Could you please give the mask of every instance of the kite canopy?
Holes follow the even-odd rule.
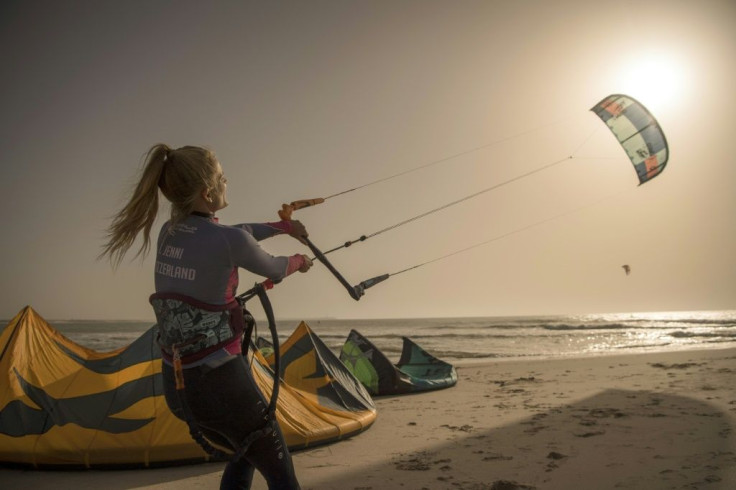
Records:
[[[337,419],[332,425],[337,428],[337,432],[330,428],[330,433],[324,435],[332,440],[339,439],[360,432],[372,424],[376,417],[376,410],[372,399],[360,382],[340,361],[337,357],[311,329],[303,320],[288,339],[280,346],[281,368],[281,378],[304,402],[319,408],[321,417]],[[300,444],[298,441],[290,442],[287,436],[288,446],[293,449],[306,446],[309,441]],[[269,356],[263,363],[273,362],[275,356]],[[288,422],[297,424],[301,423],[299,419]],[[324,434],[316,432],[317,440]],[[285,431],[284,423],[280,421]]]
[[[187,426],[169,411],[163,395],[160,351],[155,339],[155,327],[150,329],[129,346],[107,353],[100,353],[75,344],[53,328],[30,307],[26,307],[9,323],[0,336],[0,462],[45,467],[92,467],[155,466],[207,461],[210,457],[191,439]],[[305,358],[302,368],[304,383],[294,386],[281,382],[276,415],[290,449],[294,449],[337,441],[366,430],[376,418],[376,411],[369,397],[359,404],[350,398],[340,399],[338,394],[355,392],[356,379],[351,383],[344,377],[330,378],[331,390],[323,389],[329,378],[316,376],[325,371],[321,356]],[[258,352],[251,364],[254,378],[266,397],[270,397],[273,375],[265,360]]]
[[[351,331],[340,353],[340,359],[348,368],[366,387],[371,395],[393,395],[440,389],[454,386],[457,382],[457,374],[454,366],[432,356],[407,337],[402,337],[403,341],[402,353],[399,361],[395,366],[377,347],[355,330]]]
[[[669,155],[668,145],[664,134],[658,122],[644,106],[634,99],[626,95],[614,94],[603,99],[591,109],[603,120],[618,140],[626,152],[636,171],[641,185],[659,175],[665,168]]]

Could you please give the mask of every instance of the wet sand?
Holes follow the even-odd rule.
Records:
[[[449,389],[413,395],[377,398],[378,419],[368,431],[353,438],[326,446],[300,451],[293,454],[302,489],[367,490],[415,489],[496,490],[533,489],[736,489],[736,348],[669,353],[604,356],[575,359],[501,361],[458,366],[458,386]],[[189,466],[143,470],[107,471],[32,471],[0,469],[0,489],[120,489],[141,488],[163,490],[218,489],[222,462]],[[258,475],[253,489],[260,490],[268,488]]]

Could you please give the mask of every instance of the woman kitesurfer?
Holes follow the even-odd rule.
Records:
[[[145,255],[150,247],[150,232],[158,211],[158,190],[171,202],[171,219],[163,225],[158,237],[155,271],[155,293],[151,300],[158,320],[159,342],[162,346],[164,390],[167,404],[176,416],[192,424],[213,444],[237,452],[240,444],[253,432],[262,428],[266,419],[268,402],[258,388],[242,352],[241,339],[244,328],[242,307],[235,301],[239,267],[276,282],[295,272],[307,272],[313,263],[306,255],[272,256],[260,248],[258,241],[284,233],[300,240],[308,235],[301,222],[293,221],[227,226],[218,223],[215,213],[226,206],[226,178],[214,152],[201,147],[189,146],[173,149],[164,144],[156,144],[149,150],[140,180],[128,204],[116,214],[109,229],[102,255],[109,257],[114,266],[118,265],[141,231],[144,239],[138,254]],[[221,489],[249,489],[256,468],[264,477],[270,489],[299,489],[289,450],[279,427],[276,423],[273,430],[252,442],[241,459],[227,463],[221,481]],[[176,390],[176,374],[183,375],[183,391]],[[194,420],[187,420],[186,407]]]

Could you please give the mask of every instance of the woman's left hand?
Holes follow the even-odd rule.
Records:
[[[290,220],[290,230],[289,235],[297,239],[302,243],[306,245],[306,241],[303,239],[308,237],[308,233],[304,225],[300,221],[296,220]]]
[[[307,256],[306,255],[302,255],[303,259],[303,263],[301,267],[297,270],[302,273],[305,273],[312,267],[313,263],[311,259]]]

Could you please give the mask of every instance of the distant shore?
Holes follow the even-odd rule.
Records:
[[[736,486],[736,348],[546,360],[517,360],[460,365],[458,386],[441,391],[376,399],[378,419],[370,429],[356,437],[327,446],[304,450],[293,454],[302,489],[324,490],[459,489],[656,489],[665,488],[730,489]],[[222,463],[145,470],[58,472],[0,469],[0,486],[4,489],[136,489],[176,490],[218,488]],[[266,490],[266,484],[258,475],[253,490]]]

